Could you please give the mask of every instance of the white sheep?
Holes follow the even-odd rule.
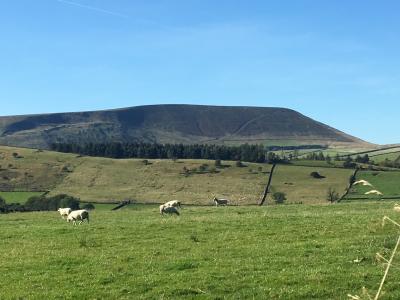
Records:
[[[160,205],[159,210],[160,208],[160,214],[163,215],[164,213],[169,214],[175,214],[179,216],[180,214],[177,209],[176,207],[170,206],[166,206],[163,204],[164,205]]]
[[[169,207],[177,207],[181,208],[181,202],[177,200],[173,200],[166,202],[164,205],[164,206]]]
[[[376,195],[383,195],[380,191],[376,190],[371,190],[367,192],[366,191],[365,195],[375,194]]]
[[[364,180],[357,180],[359,181],[355,181],[353,184],[353,185],[357,185],[360,184],[364,186],[371,186],[372,188],[372,183],[371,185],[368,181]]]
[[[84,210],[77,210],[73,211],[68,215],[67,219],[68,223],[72,221],[74,225],[76,225],[76,221],[80,221],[79,224],[83,224],[81,223],[86,219],[89,224],[89,213],[87,210],[83,209]]]
[[[397,212],[400,212],[400,205],[399,204],[395,204],[393,209]]]
[[[229,201],[228,199],[217,199],[215,196],[213,200],[216,206],[224,205],[228,205]]]
[[[58,211],[60,214],[62,218],[63,220],[65,216],[66,217],[71,213],[72,209],[70,208],[59,208]]]

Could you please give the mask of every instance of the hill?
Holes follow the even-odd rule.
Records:
[[[256,143],[261,144],[289,144],[293,145],[304,144],[317,144],[335,146],[342,146],[354,148],[372,147],[372,145],[305,116],[293,110],[282,108],[254,107],[233,107],[190,105],[151,105],[112,110],[85,112],[14,116],[0,117],[0,144],[5,145],[23,147],[48,149],[51,143],[60,142],[72,143],[93,142],[101,143],[114,142],[182,143],[187,144],[201,143],[228,144]]]

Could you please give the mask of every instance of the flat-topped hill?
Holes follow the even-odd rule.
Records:
[[[51,143],[64,142],[84,143],[89,142],[103,143],[112,142],[135,142],[178,143],[191,144],[195,143],[232,144],[252,143],[287,144],[311,144],[336,145],[354,147],[367,147],[372,145],[305,116],[293,110],[282,108],[256,107],[242,107],[187,105],[150,105],[111,110],[84,112],[29,115],[0,117],[0,144],[24,147],[48,149]]]

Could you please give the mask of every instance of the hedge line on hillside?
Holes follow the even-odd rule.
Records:
[[[59,208],[65,207],[69,207],[73,210],[79,209],[80,201],[79,199],[69,195],[64,194],[61,194],[50,197],[40,196],[33,196],[29,198],[25,204],[13,203],[8,203],[0,196],[0,213],[18,212],[41,211],[55,211]]]

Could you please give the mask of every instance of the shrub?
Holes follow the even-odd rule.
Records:
[[[313,171],[315,172],[312,172],[311,171],[310,176],[317,179],[322,179],[326,177],[321,175],[320,176],[319,172]]]
[[[215,167],[221,167],[222,165],[222,164],[220,159],[216,159],[214,163]]]
[[[335,202],[339,200],[339,195],[337,191],[336,193],[336,190],[332,188],[329,188],[327,192],[327,200],[332,203]]]
[[[52,197],[47,198],[43,196],[33,196],[28,199],[25,205],[25,209],[31,211],[41,211],[56,210],[62,207],[69,207],[73,210],[79,209],[79,199],[69,195],[64,194],[60,194]]]
[[[276,204],[280,204],[284,203],[284,202],[286,199],[286,194],[282,192],[275,192],[272,196],[276,203]]]
[[[87,210],[91,210],[95,209],[95,206],[91,203],[87,203],[83,205],[82,208]]]
[[[236,162],[236,167],[245,167],[245,166],[240,160]]]
[[[203,164],[199,166],[199,171],[201,172],[205,172],[207,169],[208,165],[204,164]]]

